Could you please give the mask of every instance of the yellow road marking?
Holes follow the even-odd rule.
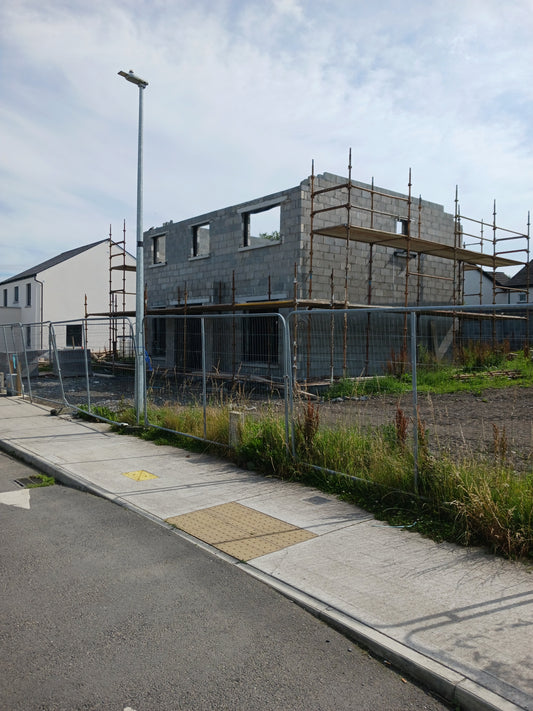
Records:
[[[122,473],[122,475],[130,478],[136,481],[142,481],[154,479],[158,478],[157,476],[143,470],[134,471]]]

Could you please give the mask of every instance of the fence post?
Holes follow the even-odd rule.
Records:
[[[201,338],[202,350],[201,348],[202,356],[202,389],[203,411],[203,427],[204,439],[207,439],[207,405],[206,360],[206,350],[205,327],[205,318],[201,316]]]
[[[19,351],[17,347],[17,342],[14,333],[14,329],[18,326],[20,337],[20,343],[23,354],[25,355],[25,349],[23,328],[21,323],[16,324],[12,324],[11,329],[15,360],[13,361],[13,365],[15,380],[15,384],[16,394],[20,396],[24,394],[24,388],[21,365],[21,359]]]
[[[283,315],[278,314],[278,328],[281,329],[282,334],[283,370],[284,394],[285,439],[285,447],[288,454],[290,450],[290,441],[291,437],[290,433],[289,424],[290,413],[292,412],[292,391],[291,368],[290,345],[290,334],[288,322]]]
[[[84,324],[82,324],[82,339],[84,351],[84,355],[85,377],[86,381],[87,403],[89,413],[92,411],[91,402],[90,384],[89,375],[88,350],[87,341],[87,319],[85,319]],[[83,325],[86,327],[84,329]]]
[[[23,325],[20,323],[21,335],[21,339],[23,350],[24,358],[24,362],[26,370],[27,388],[30,402],[32,402],[32,397],[31,382],[29,365],[27,349],[27,333],[28,332],[24,333]],[[31,324],[25,327],[31,329]]]
[[[244,413],[230,410],[229,413],[229,443],[230,447],[235,448],[240,444],[242,431],[244,424]]]
[[[49,347],[51,348],[51,352],[56,363],[58,373],[58,377],[60,385],[61,396],[63,404],[67,405],[69,404],[66,399],[64,389],[63,379],[60,360],[58,353],[55,330],[51,322],[49,325]]]
[[[297,312],[293,311],[289,313],[285,322],[285,326],[287,349],[287,375],[289,386],[289,394],[288,408],[286,404],[286,433],[290,425],[290,437],[292,458],[296,459],[297,454],[296,449],[294,419],[294,389],[296,380],[297,352],[297,320],[298,316]]]
[[[411,311],[411,360],[412,382],[413,427],[413,462],[414,484],[414,492],[418,494],[418,413],[417,390],[417,364],[416,360],[417,350],[417,315],[416,311]]]

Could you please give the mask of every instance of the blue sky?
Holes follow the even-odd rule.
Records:
[[[376,0],[163,0],[5,0],[0,6],[0,142],[0,280],[62,251],[107,237],[110,225],[117,238],[126,219],[128,246],[134,252],[138,89],[116,74],[131,69],[150,83],[144,94],[144,228],[182,219],[296,185],[310,173],[312,158],[317,172],[347,173],[348,149],[352,147],[353,178],[404,192],[411,167],[414,193],[452,210],[457,183],[463,215],[490,221],[495,198],[499,225],[524,232],[529,208],[533,208],[533,95],[532,68],[533,0]]]

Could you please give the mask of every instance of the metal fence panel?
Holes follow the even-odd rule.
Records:
[[[412,451],[412,479],[410,487],[416,491],[420,448],[432,457],[446,457],[456,462],[472,457],[487,460],[504,454],[507,463],[518,471],[529,470],[533,449],[533,427],[528,411],[531,392],[528,388],[501,388],[502,382],[519,376],[514,372],[513,361],[530,362],[531,331],[529,327],[530,312],[526,307],[493,307],[439,307],[411,309],[380,309],[349,311],[317,311],[295,312],[289,316],[293,347],[294,406],[292,410],[292,424],[300,458],[306,461],[305,437],[316,431],[336,429],[345,433],[337,441],[339,462],[347,461],[341,473],[364,478],[364,465],[360,470],[350,469],[350,448],[355,447],[350,432],[368,433],[376,440],[401,439]],[[464,384],[464,390],[449,393],[451,381]],[[476,373],[484,373],[483,392],[476,381]],[[323,471],[333,468],[324,462]]]
[[[409,313],[377,309],[365,310],[320,310],[290,313],[288,319],[293,347],[293,406],[291,412],[291,429],[293,433],[294,453],[301,461],[326,473],[336,472],[360,479],[369,479],[363,462],[354,454],[365,438],[379,438],[394,437],[398,417],[403,418],[404,426],[410,424],[413,407],[411,393],[400,399],[397,394],[384,394],[394,379],[410,378],[411,331]],[[397,486],[413,488],[414,470],[408,483],[398,480]]]
[[[80,319],[53,323],[50,328],[50,339],[51,345],[50,364],[52,375],[49,380],[56,384],[55,398],[72,407],[91,410],[95,407],[113,409],[118,404],[133,404],[135,363],[134,332],[133,327],[129,319],[121,317],[117,319],[101,318]],[[120,338],[111,340],[111,351],[109,348],[110,338],[120,333]]]
[[[279,314],[273,313],[255,314],[220,314],[205,316],[150,316],[145,319],[145,328],[149,370],[147,380],[147,411],[149,424],[161,427],[161,420],[153,406],[167,408],[167,421],[175,421],[175,426],[170,429],[179,433],[228,446],[230,439],[229,411],[240,418],[255,416],[267,407],[277,409],[289,427],[286,417],[289,396],[288,355],[288,341],[285,321]]]
[[[78,408],[90,409],[95,405],[111,405],[132,401],[134,382],[134,359],[133,328],[129,319],[91,318],[50,323],[14,324],[0,326],[0,372],[4,374],[4,379],[8,393],[22,395],[30,399]],[[115,335],[114,346],[109,350],[110,334]]]

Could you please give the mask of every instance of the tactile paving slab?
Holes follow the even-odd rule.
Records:
[[[236,558],[245,561],[271,553],[292,545],[314,538],[316,534],[249,508],[236,502],[228,503],[165,519],[168,523]]]

